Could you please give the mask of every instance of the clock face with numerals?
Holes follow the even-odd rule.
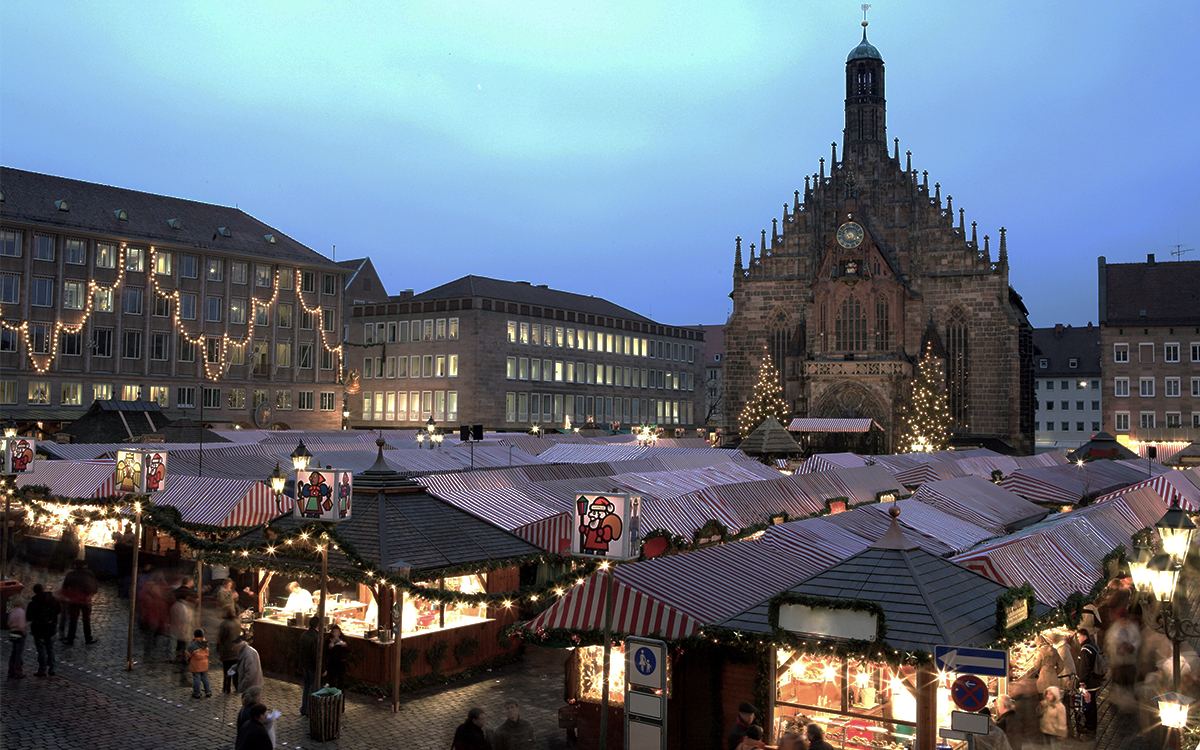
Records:
[[[843,247],[849,249],[857,247],[862,241],[864,237],[864,229],[857,223],[852,221],[843,224],[839,228],[836,235],[838,244]]]

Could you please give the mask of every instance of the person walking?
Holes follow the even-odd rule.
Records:
[[[232,579],[226,578],[221,581],[216,590],[217,606],[218,613],[220,617],[224,618],[227,613],[231,613],[233,617],[237,617],[239,613],[236,593],[234,592]]]
[[[731,726],[726,738],[727,750],[736,750],[745,737],[748,729],[754,725],[757,708],[748,702],[744,702],[739,705],[737,721]]]
[[[238,652],[235,646],[235,640],[242,635],[240,621],[227,611],[220,623],[218,637],[218,655],[222,663],[223,685],[223,693],[230,693],[232,688],[236,683],[236,666],[238,662]]]
[[[58,616],[62,608],[53,593],[44,589],[41,583],[34,585],[34,595],[26,611],[26,615],[29,631],[33,637],[38,657],[39,668],[34,676],[55,676],[56,663],[54,644]]]
[[[1076,635],[1080,647],[1077,671],[1077,676],[1082,694],[1084,727],[1083,732],[1095,733],[1097,726],[1097,700],[1099,689],[1103,684],[1104,676],[1098,667],[1101,657],[1099,649],[1092,640],[1087,630],[1081,627],[1077,630]]]
[[[76,636],[78,621],[82,616],[85,643],[89,645],[97,641],[92,635],[91,618],[93,600],[98,590],[98,583],[95,575],[88,567],[86,560],[76,559],[72,570],[65,577],[61,587],[66,603],[66,610],[69,623],[68,631],[63,643],[67,645],[73,645]]]
[[[11,608],[8,615],[9,636],[11,643],[11,651],[8,666],[8,678],[13,679],[20,679],[25,677],[23,666],[23,658],[26,639],[27,635],[26,612],[22,596],[16,596],[11,600]]]
[[[822,727],[814,723],[810,723],[806,728],[806,738],[808,742],[809,750],[834,750],[829,742],[825,740],[824,731]]]
[[[274,744],[266,724],[268,708],[259,702],[250,707],[248,718],[239,728],[234,750],[273,750]]]
[[[319,680],[316,672],[320,655],[321,641],[318,631],[319,619],[314,615],[308,619],[308,628],[299,640],[298,661],[303,675],[302,696],[300,711],[301,716],[307,716],[310,694],[316,690]]]
[[[996,724],[1005,734],[1012,750],[1022,750],[1025,732],[1025,728],[1020,716],[1017,712],[1015,703],[1011,695],[999,695],[995,702],[996,715],[994,720]]]
[[[519,702],[515,699],[510,698],[505,701],[504,706],[506,720],[495,729],[491,736],[492,750],[526,750],[535,746],[534,730],[529,721],[520,718]]]
[[[203,684],[204,692],[204,697],[211,697],[211,690],[208,673],[210,649],[203,630],[198,628],[194,632],[194,637],[186,650],[188,666],[192,676],[192,699],[201,699],[200,688]]]
[[[485,724],[485,713],[482,708],[474,707],[469,710],[466,721],[456,729],[452,745],[452,750],[492,750],[492,745],[488,739],[484,728]]]
[[[235,646],[238,651],[237,673],[239,678],[238,685],[238,691],[244,693],[252,687],[263,688],[263,678],[259,653],[246,641],[245,636],[239,636],[235,641]]]

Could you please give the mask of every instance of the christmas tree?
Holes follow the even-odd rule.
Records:
[[[927,344],[926,351],[918,363],[918,378],[914,385],[907,409],[902,421],[901,448],[916,451],[928,451],[947,449],[950,419],[945,388],[936,361]]]
[[[764,356],[760,370],[759,377],[739,419],[740,433],[743,437],[749,434],[770,416],[774,416],[782,424],[787,425],[785,420],[789,410],[783,397],[778,375],[768,352],[764,351]]]

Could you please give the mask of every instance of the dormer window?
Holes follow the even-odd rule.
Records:
[[[1048,358],[1040,358],[1039,361],[1039,368],[1044,369],[1048,367]]]
[[[231,237],[231,230],[227,227],[219,227],[217,231],[221,236],[226,238]]]
[[[55,201],[55,204],[59,211],[64,212],[69,212],[70,208],[68,201],[60,199]]]
[[[1073,369],[1077,368],[1078,364],[1078,358],[1069,358],[1069,368]]]
[[[115,217],[120,221],[128,221],[128,214],[127,210],[123,209],[118,209],[113,212]]]
[[[182,229],[182,220],[177,218],[173,218],[168,220],[168,224],[172,229],[177,230]]]

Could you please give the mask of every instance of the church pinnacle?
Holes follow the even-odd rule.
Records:
[[[884,63],[878,50],[867,40],[866,31],[868,23],[865,17],[869,5],[864,5],[863,35],[862,40],[848,55],[846,65],[845,123],[843,149],[843,160],[857,161],[867,156],[868,151],[882,149],[886,152],[886,106],[884,91]]]

